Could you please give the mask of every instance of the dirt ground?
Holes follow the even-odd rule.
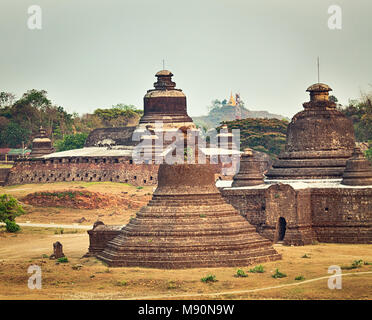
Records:
[[[143,268],[110,268],[95,258],[82,258],[88,249],[89,239],[85,230],[64,229],[62,234],[60,228],[22,227],[21,231],[15,234],[5,232],[4,227],[0,227],[0,299],[185,299],[372,299],[372,265],[363,263],[356,269],[343,269],[342,290],[332,290],[328,289],[328,269],[332,264],[349,268],[355,259],[372,264],[372,254],[371,245],[320,244],[298,247],[274,246],[283,255],[283,260],[263,264],[265,273],[248,273],[253,266],[242,266],[234,268],[204,268],[177,270],[166,270]],[[82,225],[92,225],[98,218],[108,224],[126,224],[138,209],[112,206],[105,209],[95,209],[89,210],[25,205],[27,214],[17,218],[17,222],[73,224],[83,216],[86,220]],[[80,190],[112,194],[124,194],[128,197],[145,205],[151,197],[154,187],[137,188],[129,185],[117,183],[64,183],[0,187],[0,193],[8,193],[20,199],[31,193],[47,191]],[[28,289],[28,279],[31,275],[26,272],[31,265],[40,266],[42,271],[42,289]],[[49,258],[55,241],[61,241],[64,252],[68,259],[67,263],[57,263]],[[210,274],[215,275],[218,282],[204,283],[200,279]],[[275,279],[272,276],[277,268],[287,275],[283,278]],[[235,277],[238,268],[243,270],[249,277]],[[294,279],[302,275],[301,281]]]
[[[78,191],[86,191],[95,192],[112,195],[119,195],[128,199],[133,205],[131,209],[128,205],[118,206],[114,203],[108,207],[103,209],[78,209],[62,207],[45,207],[23,204],[26,214],[17,218],[17,222],[45,223],[66,224],[78,223],[81,219],[86,220],[80,224],[92,225],[95,221],[100,220],[107,224],[125,224],[133,217],[140,207],[146,205],[151,198],[154,187],[150,187],[137,188],[128,184],[108,182],[93,183],[75,182],[60,182],[62,183],[44,184],[31,184],[0,187],[0,194],[6,193],[11,195],[18,199],[22,204],[22,199],[28,195],[37,192],[53,192],[73,190]]]
[[[265,273],[248,273],[252,266],[242,266],[234,268],[204,268],[177,270],[166,270],[143,268],[109,268],[96,258],[81,258],[87,251],[89,239],[85,231],[70,230],[58,235],[58,229],[34,228],[24,227],[20,233],[10,234],[0,228],[0,299],[176,299],[372,299],[372,265],[362,264],[359,268],[343,271],[342,290],[329,290],[328,285],[328,267],[332,265],[349,266],[356,260],[360,259],[366,262],[372,262],[372,252],[369,245],[356,245],[322,244],[299,247],[276,246],[276,250],[283,255],[283,260],[263,264]],[[30,265],[39,265],[42,271],[42,288],[30,290],[27,285],[29,276],[27,270]],[[68,263],[59,263],[44,256],[52,254],[52,243],[59,240],[64,246],[64,252],[68,259]],[[217,282],[205,283],[200,280],[209,274],[216,275]],[[274,280],[272,276],[277,268],[288,276]],[[245,271],[248,277],[234,277],[239,268]],[[304,276],[303,280],[294,280],[299,276]],[[310,258],[302,258],[305,254]],[[306,282],[313,279],[319,280]]]

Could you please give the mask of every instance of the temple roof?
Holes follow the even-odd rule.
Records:
[[[321,83],[317,83],[308,87],[306,91],[309,92],[328,92],[333,90],[326,84],[322,83]]]

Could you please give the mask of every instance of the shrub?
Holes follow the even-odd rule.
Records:
[[[127,285],[127,281],[123,280],[124,281],[117,281],[116,285],[119,286],[126,286]]]
[[[286,274],[282,273],[277,269],[276,269],[275,273],[271,276],[276,279],[279,278],[283,278],[287,276]]]
[[[18,232],[20,230],[20,226],[13,221],[10,221],[8,218],[6,221],[5,219],[6,227],[6,231],[12,233]]]
[[[66,257],[62,257],[60,258],[59,259],[58,257],[57,262],[62,263],[67,263],[68,262],[68,258]]]
[[[300,258],[310,258],[310,256],[309,256],[306,254],[305,254]]]
[[[295,277],[295,280],[301,281],[299,280],[305,280],[304,276],[300,275],[300,276]]]
[[[219,280],[217,280],[215,275],[210,274],[205,277],[201,278],[201,281],[205,283],[211,282],[215,282]]]
[[[354,268],[358,268],[362,266],[363,262],[364,261],[360,259],[358,260],[354,260],[352,264],[352,265]]]
[[[243,271],[245,270],[239,269],[238,269],[236,273],[235,277],[248,277],[248,275]]]
[[[250,273],[264,273],[265,271],[264,272],[264,267],[261,265],[257,265],[259,266],[256,266],[252,269],[249,270]]]
[[[359,268],[363,265],[363,260],[359,259],[360,260],[354,260],[350,266],[341,266],[341,269],[346,270],[350,270],[354,269]]]
[[[22,207],[15,198],[10,195],[6,194],[2,194],[1,196],[0,194],[0,221],[5,222],[6,222],[6,220],[14,221],[16,217],[21,215],[25,213]]]

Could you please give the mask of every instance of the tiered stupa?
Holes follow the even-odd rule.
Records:
[[[253,150],[249,148],[246,148],[241,156],[240,167],[239,171],[233,178],[232,187],[239,187],[252,186],[264,184],[264,178],[261,172],[261,161],[254,158]]]
[[[346,163],[347,159],[351,157],[355,144],[354,131],[352,121],[346,117],[343,113],[336,109],[336,104],[329,100],[329,93],[332,89],[326,84],[318,83],[309,87],[307,90],[310,94],[310,101],[303,104],[305,110],[298,113],[293,117],[291,122],[288,127],[285,151],[279,156],[279,160],[275,162],[272,169],[268,172],[267,177],[271,179],[341,179]]]
[[[365,157],[359,147],[355,147],[353,155],[346,163],[346,168],[343,174],[342,184],[346,185],[357,186],[365,186],[372,185],[372,168],[371,164]]]
[[[203,164],[162,164],[159,169],[158,186],[151,201],[137,213],[137,217],[129,222],[116,237],[107,243],[104,250],[96,255],[110,266],[132,266],[162,268],[219,267],[226,266],[239,266],[280,259],[281,257],[273,248],[270,241],[263,238],[255,232],[255,228],[251,225],[230,205],[224,201],[215,185],[214,172],[211,166]],[[95,252],[92,244],[89,252]]]
[[[148,90],[144,98],[144,114],[140,120],[140,128],[144,125],[154,124],[157,120],[171,127],[173,123],[175,127],[179,128],[183,126],[195,128],[192,119],[187,115],[186,97],[182,90],[175,88],[176,84],[172,79],[173,74],[167,70],[162,70],[156,73],[157,80],[154,84],[155,89]]]
[[[32,144],[32,151],[30,155],[31,158],[35,158],[43,156],[52,153],[56,150],[52,147],[52,143],[50,139],[47,135],[45,129],[41,126],[39,130],[39,134],[33,139]]]

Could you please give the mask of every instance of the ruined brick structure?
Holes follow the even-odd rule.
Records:
[[[107,181],[129,183],[136,186],[153,185],[157,185],[157,177],[158,165],[154,164],[133,164],[131,156],[124,156],[118,157],[110,156],[102,157],[69,157],[17,160],[11,169],[7,181],[8,185],[32,183],[48,183],[68,181],[79,181],[92,182]]]
[[[288,126],[285,151],[279,155],[279,159],[273,164],[273,168],[267,174],[267,179],[337,179],[341,178],[346,164],[347,159],[351,157],[355,144],[355,139],[352,121],[345,116],[342,112],[336,109],[336,104],[329,100],[329,93],[332,89],[328,85],[322,84],[314,84],[307,89],[310,94],[310,101],[303,104],[304,110],[296,114]]]
[[[10,170],[9,168],[0,168],[0,186],[5,184],[7,180]]]
[[[251,177],[257,177],[257,165],[253,157],[243,156],[241,171],[235,176],[231,187],[221,188],[222,196],[238,210],[253,225],[260,234],[274,242],[282,242],[288,245],[306,245],[316,241],[342,243],[372,243],[372,168],[359,149],[355,147],[352,122],[335,109],[335,105],[328,100],[329,86],[322,84],[316,84],[308,88],[312,101],[304,104],[305,110],[294,116],[287,130],[287,141],[286,150],[268,173],[266,180],[253,186]]]
[[[154,84],[154,89],[148,90],[144,98],[144,113],[137,127],[115,128],[105,128],[93,130],[88,137],[84,148],[80,149],[61,152],[51,153],[51,144],[50,139],[46,137],[44,129],[39,136],[35,138],[33,150],[30,159],[18,159],[4,182],[9,185],[31,183],[48,183],[68,181],[110,181],[128,183],[136,186],[157,185],[157,180],[158,163],[152,159],[141,164],[137,164],[134,151],[137,144],[150,141],[150,149],[163,157],[167,156],[166,148],[171,144],[173,140],[167,141],[164,137],[170,132],[175,132],[179,129],[185,133],[189,130],[197,136],[198,132],[191,118],[187,115],[186,98],[181,89],[176,89],[175,84],[171,79],[173,75],[170,71],[162,70],[156,74],[157,80]],[[164,139],[164,149],[162,144],[160,149],[153,144],[159,139]],[[222,164],[214,166],[216,175],[221,172]],[[155,121],[162,121],[163,125],[159,130]]]
[[[54,152],[55,150],[52,145],[52,143],[49,137],[47,136],[46,131],[43,127],[40,127],[39,134],[33,139],[32,144],[32,150],[29,157],[34,158],[41,157],[41,156],[49,154]]]
[[[89,232],[91,238],[89,252],[95,255],[110,266],[132,266],[162,268],[179,268],[237,266],[276,260],[282,257],[271,247],[271,242],[258,235],[253,227],[230,205],[223,200],[215,185],[213,168],[207,164],[177,164],[171,165],[161,164],[159,170],[159,177],[158,186],[151,201],[137,213],[136,218],[131,220],[120,232],[117,236],[110,240],[113,235],[112,231],[104,232],[105,226],[100,224]]]

